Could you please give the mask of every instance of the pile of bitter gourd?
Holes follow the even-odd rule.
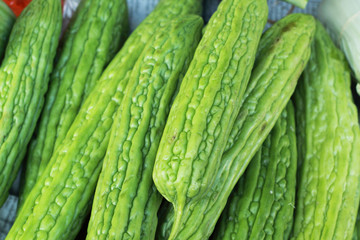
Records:
[[[83,0],[61,40],[61,5],[59,0],[33,0],[13,24],[14,15],[0,11],[5,26],[0,29],[0,50],[5,52],[0,68],[0,199],[1,206],[22,164],[23,170],[18,215],[6,239],[118,239],[195,239],[360,239],[360,224],[356,225],[360,196],[360,133],[357,109],[351,94],[351,73],[343,54],[333,43],[324,28],[312,15],[291,14],[277,22],[263,33],[268,13],[267,0],[223,0],[207,24],[200,17],[202,0],[161,0],[153,12],[128,36],[127,8],[125,0]]]

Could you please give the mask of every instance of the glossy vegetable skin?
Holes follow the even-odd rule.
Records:
[[[211,188],[220,164],[220,158],[225,148],[226,140],[240,108],[240,102],[245,92],[256,55],[256,49],[266,22],[267,14],[267,5],[265,0],[223,0],[207,25],[204,35],[200,42],[193,59],[181,85],[179,92],[172,105],[156,157],[153,178],[158,190],[166,199],[174,204],[176,215],[175,227],[179,227],[182,212],[186,204],[198,202]],[[176,237],[172,235],[170,239]]]
[[[292,228],[294,207],[295,203],[296,178],[297,156],[294,108],[292,102],[290,101],[262,146],[250,163],[244,175],[234,189],[230,197],[217,226],[217,230],[214,239],[282,239],[288,239]]]
[[[75,119],[64,140],[55,151],[47,167],[26,200],[6,239],[26,239],[45,236],[49,239],[73,239],[79,230],[84,219],[89,210],[102,164],[109,141],[110,131],[116,112],[123,98],[125,89],[135,63],[149,40],[157,29],[176,16],[192,13],[200,13],[201,5],[199,0],[168,0],[160,2],[156,8],[130,36],[123,47],[106,69],[98,82],[80,109],[79,113]]]
[[[300,169],[300,180],[298,186],[297,200],[293,233],[293,239],[351,239],[354,229],[359,202],[360,174],[360,133],[357,109],[353,102],[350,85],[351,81],[349,68],[342,52],[337,49],[322,25],[318,22],[311,58],[295,93],[295,98],[297,121],[304,121],[298,127],[299,136],[298,141],[300,157],[302,163]]]
[[[49,75],[52,70],[53,62],[58,44],[62,19],[60,2],[56,0],[34,0],[24,11],[16,21],[10,36],[9,43],[6,48],[5,56],[0,68],[0,189],[1,193],[0,198],[0,206],[4,203],[8,195],[8,192],[18,172],[26,150],[27,145],[34,131],[35,126],[43,105],[49,79]]]
[[[49,90],[47,94],[45,104],[35,135],[30,143],[25,170],[20,201],[20,206],[22,206],[23,202],[45,169],[54,151],[64,139],[79,110],[81,105],[89,94],[98,80],[107,64],[114,56],[121,46],[127,35],[128,29],[128,18],[126,0],[83,0],[77,11],[62,42],[62,47],[58,53],[57,62],[51,75]]]
[[[188,15],[174,19],[162,28],[158,29],[139,58],[134,68],[122,102],[117,112],[111,133],[110,140],[99,181],[97,185],[91,220],[89,224],[87,239],[154,239],[157,222],[157,214],[162,198],[155,188],[151,177],[156,153],[169,110],[171,101],[178,83],[184,75],[191,60],[200,37],[203,24],[201,17],[194,15]],[[107,204],[110,200],[113,204]]]
[[[292,14],[278,22],[265,32],[259,45],[258,56],[244,99],[241,103],[241,108],[227,143],[226,150],[221,159],[220,168],[211,191],[197,203],[187,205],[183,213],[180,227],[169,229],[174,218],[174,211],[169,211],[159,227],[157,235],[159,239],[167,239],[171,231],[180,239],[206,239],[210,236],[232,190],[253,157],[271,130],[294,91],[298,80],[310,56],[310,46],[315,30],[315,21],[312,16],[301,14]]]

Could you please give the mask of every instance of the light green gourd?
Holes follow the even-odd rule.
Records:
[[[167,24],[169,20],[178,16],[193,13],[198,15],[201,11],[201,0],[162,0],[155,9],[138,27],[130,36],[122,48],[106,69],[90,94],[81,107],[78,114],[63,141],[55,151],[48,165],[28,196],[7,237],[12,240],[22,239],[26,240],[36,237],[40,239],[74,239],[90,209],[96,185],[108,144],[115,113],[123,99],[124,93],[135,63],[141,54],[146,44],[160,26]]]
[[[128,18],[126,0],[83,0],[80,5],[62,41],[62,46],[58,52],[57,61],[51,74],[49,90],[46,96],[45,104],[36,131],[29,145],[29,149],[26,159],[25,173],[23,177],[23,182],[21,189],[19,206],[21,207],[28,194],[45,169],[54,151],[64,139],[79,110],[81,105],[89,94],[101,75],[108,62],[112,59],[126,38],[128,30]]]

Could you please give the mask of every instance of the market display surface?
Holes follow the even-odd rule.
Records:
[[[135,0],[0,0],[0,190],[0,239],[160,239],[292,239],[343,239],[360,240],[360,145],[359,108],[360,80],[359,73],[360,1],[308,0]],[[338,12],[338,18],[330,17]]]

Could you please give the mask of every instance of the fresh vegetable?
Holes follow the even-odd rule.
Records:
[[[344,0],[340,1],[336,0],[323,0],[320,5],[318,11],[319,18],[325,25],[329,31],[332,38],[343,51],[351,67],[358,82],[357,89],[360,95],[360,45],[359,41],[360,37],[360,0]]]
[[[296,6],[300,8],[305,9],[305,8],[307,5],[309,0],[282,0],[284,1],[294,5],[295,6]]]
[[[84,0],[79,7],[77,12],[63,40],[63,46],[59,52],[58,60],[51,75],[49,91],[46,98],[44,109],[41,115],[35,135],[30,144],[25,171],[24,182],[22,185],[22,192],[19,205],[22,206],[23,202],[46,167],[54,151],[65,138],[66,134],[74,120],[78,112],[80,107],[93,88],[107,64],[114,56],[119,49],[125,39],[128,29],[128,20],[126,0]]]
[[[220,4],[207,26],[203,37],[196,51],[193,59],[181,85],[179,92],[172,105],[156,157],[153,178],[156,186],[159,191],[166,199],[174,204],[176,214],[174,228],[180,228],[180,221],[186,204],[193,204],[199,201],[211,188],[220,164],[220,160],[232,127],[240,108],[240,102],[245,92],[253,65],[259,40],[267,19],[267,4],[265,0],[224,0]],[[171,235],[169,239],[174,239],[177,235]]]
[[[344,56],[340,50],[336,48],[323,26],[318,22],[311,58],[295,93],[296,116],[300,116],[299,121],[305,120],[304,125],[298,125],[298,130],[304,133],[305,137],[298,138],[298,146],[302,147],[300,175],[295,212],[295,220],[293,232],[293,239],[350,239],[353,235],[359,202],[360,174],[360,133],[357,109],[353,102],[350,86],[350,72]]]
[[[122,102],[117,112],[111,133],[110,140],[99,181],[97,185],[87,239],[154,239],[157,222],[157,214],[162,198],[156,189],[151,178],[156,154],[162,133],[170,107],[171,100],[180,79],[184,76],[200,39],[203,22],[200,16],[192,15],[186,15],[170,22],[164,29],[158,29],[155,35],[139,58],[133,70]],[[107,204],[110,200],[112,204]]]
[[[0,70],[0,193],[0,206],[4,203],[7,198],[9,189],[17,174],[26,150],[27,145],[31,137],[44,102],[44,98],[53,64],[61,28],[61,9],[60,2],[56,0],[34,0],[24,11],[14,25]]]
[[[290,101],[262,146],[250,163],[245,173],[233,191],[219,221],[214,239],[288,239],[292,228],[295,198],[297,155],[296,144],[295,123],[294,108],[292,102]]]
[[[201,12],[201,0],[162,0],[156,8],[130,36],[121,50],[111,62],[84,103],[63,141],[55,151],[48,165],[25,201],[7,237],[12,240],[19,239],[73,239],[79,230],[84,219],[89,210],[97,181],[105,154],[115,113],[123,99],[125,89],[127,85],[135,63],[144,49],[145,45],[159,28],[175,17],[181,15]]]
[[[15,16],[9,7],[1,0],[0,1],[0,50],[0,64],[3,57],[10,33],[12,28],[15,21]]]
[[[292,14],[278,22],[265,32],[261,40],[254,69],[252,73],[250,82],[245,94],[244,100],[240,102],[241,108],[228,140],[226,150],[221,159],[219,170],[211,190],[197,204],[188,204],[184,210],[180,225],[169,230],[174,220],[174,211],[172,207],[168,213],[162,220],[158,230],[158,239],[167,239],[170,233],[178,239],[206,239],[210,236],[232,190],[249,163],[275,124],[282,111],[285,107],[294,91],[299,77],[306,65],[310,55],[310,46],[315,30],[315,21],[312,16],[301,14]]]

